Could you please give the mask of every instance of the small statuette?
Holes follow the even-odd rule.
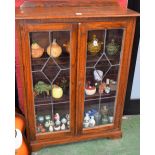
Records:
[[[109,122],[108,111],[107,106],[103,106],[101,109],[102,117],[102,124],[108,124]]]
[[[112,123],[114,118],[113,116],[109,116],[109,122]]]
[[[66,114],[66,118],[69,122],[70,118],[69,114]]]
[[[70,121],[67,121],[67,128],[70,128]]]
[[[86,113],[86,116],[84,118],[83,127],[85,128],[89,127],[89,122],[90,118],[88,113]]]
[[[59,126],[61,124],[60,120],[56,120],[55,123],[56,126]]]
[[[50,126],[54,126],[54,122],[52,121],[50,121]]]
[[[112,39],[110,43],[107,44],[106,49],[107,49],[106,52],[109,56],[112,56],[118,53],[120,46],[120,45],[116,43],[114,39]]]
[[[84,116],[84,121],[87,122],[89,122],[90,118],[88,113],[87,112],[85,118]]]
[[[65,124],[62,124],[61,126],[61,130],[65,130],[66,128]]]
[[[97,81],[102,81],[103,75],[103,71],[99,70],[94,70],[94,79]]]
[[[99,124],[101,120],[101,114],[98,112],[97,111],[94,115],[94,119],[95,119],[97,125],[99,125]]]
[[[44,121],[44,116],[40,115],[41,116],[37,116],[39,117],[37,118],[40,123],[43,123]]]
[[[51,116],[49,115],[45,115],[45,120],[47,121],[51,120]]]
[[[105,91],[106,87],[106,85],[103,81],[99,86],[99,94],[101,94]]]
[[[39,82],[35,84],[34,88],[34,92],[35,96],[38,95],[45,93],[46,93],[47,97],[48,96],[50,95],[51,85],[47,84],[46,83],[42,81],[37,81]]]
[[[61,54],[62,52],[62,48],[57,44],[56,39],[53,39],[53,40],[52,44],[49,45],[47,49],[47,54],[52,57],[54,58],[58,58]]]
[[[50,120],[48,121],[46,121],[44,125],[46,128],[49,128],[50,124]]]
[[[95,123],[94,116],[91,116],[89,122],[89,127],[94,127],[95,125]]]
[[[100,41],[98,41],[98,39],[96,37],[95,33],[92,37],[92,39],[89,43],[88,41],[88,50],[92,55],[96,55],[99,51],[100,52],[102,44],[104,43]]]
[[[49,131],[52,132],[53,132],[53,126],[51,124],[49,127]]]
[[[110,79],[106,79],[106,82],[105,93],[109,94],[111,90],[110,87]]]
[[[56,99],[58,99],[62,97],[63,95],[63,89],[55,84],[53,85],[52,86],[52,97]]]
[[[60,129],[60,126],[54,126],[54,130],[57,131],[61,130]]]
[[[55,121],[60,120],[60,116],[59,113],[56,113],[54,117],[54,119]]]
[[[86,85],[85,90],[86,95],[94,95],[96,92],[96,88],[97,87],[93,86],[90,85],[90,81],[88,81]]]
[[[62,124],[66,124],[67,123],[67,119],[66,118],[62,118],[61,121]]]

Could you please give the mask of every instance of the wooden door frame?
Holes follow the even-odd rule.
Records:
[[[97,22],[79,23],[78,42],[78,59],[77,72],[79,73],[77,77],[77,88],[76,93],[77,91],[76,97],[77,95],[76,102],[76,109],[78,116],[76,120],[77,122],[76,134],[78,135],[87,134],[94,134],[98,132],[106,131],[111,129],[116,130],[116,129],[120,130],[121,125],[121,121],[124,105],[125,96],[127,84],[129,69],[130,64],[131,52],[133,40],[134,35],[136,18],[135,17],[131,17],[123,20],[116,19],[115,22],[111,22],[110,20],[105,22]],[[86,57],[87,34],[88,29],[89,30],[94,30],[105,29],[107,28],[124,28],[124,37],[122,51],[122,57],[120,62],[120,66],[118,78],[118,85],[115,103],[115,108],[116,106],[115,113],[115,117],[114,122],[112,125],[108,125],[99,127],[97,127],[90,129],[84,129],[84,131],[82,126],[83,122],[84,104],[84,91],[85,77]]]
[[[19,24],[21,34],[20,39],[21,37],[21,45],[22,49],[21,52],[21,58],[23,66],[21,70],[23,74],[24,83],[23,81],[24,95],[24,105],[25,115],[27,122],[27,131],[29,139],[29,141],[40,140],[52,138],[59,138],[71,136],[75,134],[75,90],[76,86],[73,81],[76,81],[76,55],[77,45],[76,41],[77,35],[77,25],[75,24],[70,23],[66,24],[62,23],[33,24],[25,24],[23,21],[22,25]],[[29,32],[38,31],[53,31],[63,31],[67,30],[70,31],[71,37],[71,51],[72,51],[70,55],[70,67],[71,65],[70,72],[70,78],[71,76],[70,85],[70,115],[73,117],[70,117],[71,124],[70,125],[70,129],[69,131],[59,132],[54,132],[50,134],[49,133],[41,135],[36,135],[35,124],[35,112],[33,96],[32,87],[31,63],[30,47],[29,42]]]

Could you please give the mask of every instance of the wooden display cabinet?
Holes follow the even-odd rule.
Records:
[[[121,7],[119,3],[115,0],[103,0],[92,3],[84,2],[79,5],[79,1],[75,1],[71,3],[59,1],[55,2],[51,1],[34,1],[28,2],[27,0],[21,7],[16,9],[16,30],[18,39],[19,51],[19,64],[16,64],[16,67],[20,67],[20,79],[22,87],[22,91],[25,117],[27,121],[27,134],[32,150],[35,151],[43,147],[56,144],[60,144],[100,138],[118,138],[122,136],[121,127],[121,121],[128,77],[134,32],[137,13],[133,11]],[[52,51],[54,48],[50,46],[55,38],[57,44],[54,52]],[[92,52],[93,48],[99,47],[101,45],[97,53]],[[33,54],[43,51],[37,58]],[[59,52],[60,56],[55,57],[54,54],[58,55]],[[47,51],[51,51],[49,55]],[[68,48],[65,47],[67,43]]]

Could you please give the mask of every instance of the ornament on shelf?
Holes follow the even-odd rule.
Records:
[[[102,44],[104,43],[100,41],[98,41],[98,39],[96,37],[95,33],[92,37],[92,39],[89,43],[88,41],[88,50],[92,55],[96,55],[99,51],[100,52]]]
[[[70,128],[70,118],[69,114],[66,114],[67,124],[67,128]]]
[[[53,132],[53,126],[51,124],[49,127],[49,131],[52,132]]]
[[[45,120],[47,121],[51,120],[51,115],[45,115]]]
[[[102,81],[103,77],[103,71],[99,70],[94,70],[94,79],[97,81]]]
[[[32,58],[40,58],[43,54],[44,52],[44,48],[40,47],[40,46],[37,42],[33,42],[31,46],[32,54]]]
[[[52,97],[56,99],[58,99],[62,97],[63,95],[63,89],[60,87],[54,84],[53,86],[52,84]]]
[[[66,118],[62,118],[61,121],[62,124],[66,124],[67,123],[67,119]]]
[[[106,83],[105,92],[107,94],[109,94],[111,90],[110,87],[110,79],[106,79]]]
[[[83,125],[85,129],[86,128],[89,127],[89,122],[90,118],[88,113],[85,114]]]
[[[102,124],[108,124],[109,122],[108,111],[109,111],[107,107],[108,106],[104,106],[101,108],[102,120]]]
[[[94,118],[96,122],[96,123],[98,126],[101,120],[101,114],[98,112],[94,114]]]
[[[91,86],[90,84],[91,82],[89,80],[86,84],[85,91],[86,95],[90,95],[88,96],[93,95],[96,93],[96,87],[95,86]]]
[[[90,116],[89,125],[89,127],[94,127],[96,122],[95,123],[94,116]]]
[[[57,131],[61,130],[60,129],[60,125],[58,126],[54,126],[54,130]]]
[[[62,124],[61,126],[61,130],[65,130],[66,128],[65,124]]]
[[[38,81],[35,85],[34,88],[34,92],[36,95],[43,94],[45,91],[46,95],[47,95],[51,94],[49,93],[51,89],[51,85],[47,84],[46,83],[42,81]]]
[[[45,122],[44,121],[44,116],[41,115],[37,117],[37,120],[41,123]]]
[[[103,81],[99,86],[99,94],[101,94],[105,91],[106,87],[106,85]]]
[[[48,46],[47,50],[47,54],[52,57],[55,58],[59,57],[60,56],[62,52],[62,48],[57,44],[56,39],[53,39],[53,43],[52,41],[51,45]]]
[[[107,51],[105,52],[110,56],[112,56],[118,53],[120,46],[119,44],[115,43],[115,41],[113,38],[109,44],[108,42],[108,45],[106,47]]]
[[[50,120],[49,120],[45,122],[44,125],[46,128],[49,128],[50,124]]]

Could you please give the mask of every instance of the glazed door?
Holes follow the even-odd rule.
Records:
[[[130,58],[130,44],[133,31],[132,28],[132,24],[134,23],[127,19],[120,21],[116,20],[112,22],[101,22],[85,23],[79,24],[79,47],[78,56],[79,60],[78,62],[78,66],[77,93],[77,110],[78,116],[77,134],[91,134],[113,129],[118,129],[120,126],[125,94],[127,82],[128,73]]]
[[[22,55],[24,67],[24,71],[26,95],[27,116],[30,136],[31,140],[40,139],[65,137],[70,136],[74,134],[75,112],[75,86],[74,82],[76,81],[76,47],[77,29],[76,25],[69,24],[53,23],[51,24],[26,24],[24,28],[24,37],[22,42],[24,47]]]

